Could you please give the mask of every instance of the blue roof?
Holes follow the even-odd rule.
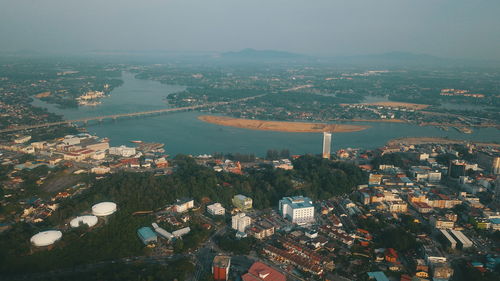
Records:
[[[489,220],[491,221],[490,222],[494,224],[500,224],[500,218],[493,218]]]
[[[381,271],[376,271],[378,272],[369,272],[367,273],[370,278],[374,278],[378,281],[389,281],[389,280],[385,274]]]
[[[157,236],[155,232],[149,227],[143,227],[139,229],[138,228],[137,232],[140,238],[145,242],[152,240],[156,240],[157,238]]]

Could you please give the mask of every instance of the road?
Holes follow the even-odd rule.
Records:
[[[139,262],[139,263],[166,264],[179,259],[191,256],[188,254],[178,254],[174,255],[154,256],[141,256],[122,258],[114,260],[104,261],[99,262],[91,264],[86,264],[77,266],[70,268],[60,269],[46,272],[38,273],[31,273],[19,275],[16,275],[5,277],[0,276],[0,280],[18,281],[27,280],[48,280],[51,278],[58,276],[63,276],[69,274],[73,275],[76,273],[83,273],[91,271],[97,269],[101,267],[108,266],[112,264],[117,264],[122,263],[127,264]]]
[[[195,272],[191,280],[193,281],[202,280],[202,278],[206,272],[211,272],[211,266],[215,253],[221,253],[221,250],[217,246],[214,240],[215,236],[223,235],[227,229],[225,225],[220,228],[210,236],[204,244],[195,252],[196,256],[196,261]]]

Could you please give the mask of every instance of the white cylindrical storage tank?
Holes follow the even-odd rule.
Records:
[[[34,246],[41,247],[48,246],[53,244],[57,241],[62,238],[62,233],[61,231],[53,230],[48,230],[50,231],[46,231],[40,232],[31,237],[30,241]]]
[[[74,228],[76,228],[80,226],[80,224],[85,224],[89,227],[91,227],[97,224],[98,220],[98,219],[96,216],[92,215],[83,215],[85,216],[81,216],[77,217],[70,221],[70,226]]]
[[[100,202],[102,203],[95,204],[92,208],[92,214],[96,216],[107,216],[112,214],[117,211],[117,206],[115,203],[111,202]]]

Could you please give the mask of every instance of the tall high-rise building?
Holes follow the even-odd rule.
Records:
[[[500,156],[497,156],[493,158],[492,163],[492,170],[493,174],[498,175],[500,174]]]
[[[458,160],[454,160],[450,162],[449,170],[448,172],[450,177],[454,178],[458,178],[461,176],[465,176],[466,172],[466,164],[464,161]]]
[[[323,135],[323,152],[322,154],[323,158],[329,159],[330,158],[331,150],[331,144],[332,134],[328,132],[324,132]]]

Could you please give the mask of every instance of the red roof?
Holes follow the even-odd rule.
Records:
[[[391,256],[395,258],[398,258],[398,255],[396,251],[392,248],[388,248],[386,254],[386,255]]]
[[[373,168],[373,166],[371,165],[359,165],[358,167],[362,169],[368,170],[372,170]]]
[[[370,233],[366,230],[359,228],[356,230],[358,231],[365,234],[369,234]]]
[[[447,196],[443,194],[436,194],[443,200],[449,200],[451,199]]]
[[[414,205],[419,208],[433,208],[427,204],[428,203],[420,202],[413,202]]]
[[[242,276],[242,280],[245,281],[286,281],[286,277],[278,271],[272,268],[261,262],[255,262],[250,268],[247,273]]]
[[[121,159],[120,162],[120,163],[125,164],[139,164],[139,159],[135,158],[129,158],[125,159]]]

